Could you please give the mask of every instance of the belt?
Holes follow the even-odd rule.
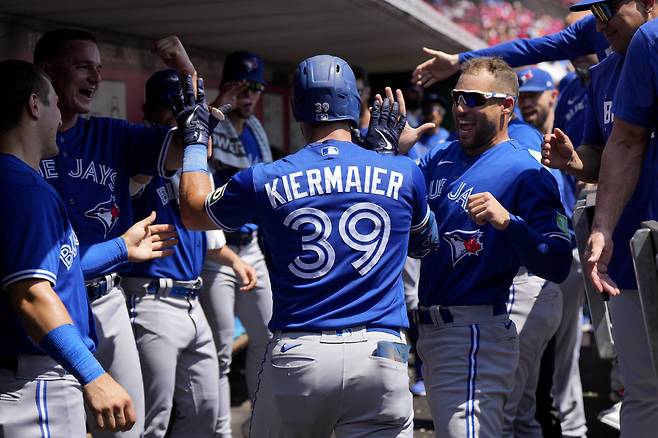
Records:
[[[161,278],[153,279],[149,278],[125,277],[123,279],[124,288],[128,294],[143,296],[146,295],[156,295],[162,297],[170,297],[186,299],[195,299],[203,284],[202,280],[200,277],[192,281],[180,281],[167,278]]]
[[[238,232],[225,232],[225,237],[227,244],[235,246],[244,246],[250,243],[255,239],[257,235],[256,231],[248,233]]]
[[[336,336],[347,336],[354,331],[359,331],[363,329],[363,326],[354,327],[339,329],[317,329],[295,328],[277,330],[275,331],[283,333],[290,332],[304,332],[313,333]],[[386,327],[374,326],[365,326],[365,332],[379,332],[388,333],[400,337],[402,337],[400,329],[394,329]]]
[[[15,372],[17,371],[18,363],[18,357],[16,356],[0,356],[0,369],[4,369],[9,370]]]
[[[107,295],[114,287],[119,285],[121,281],[121,277],[116,273],[112,273],[101,277],[95,278],[84,283],[86,287],[87,292],[90,302],[92,302],[103,296]]]
[[[454,319],[449,306],[437,306],[427,307],[419,306],[418,308],[411,311],[412,320],[416,325],[421,324],[435,324],[435,323],[432,317],[432,308],[438,307],[438,313],[444,324],[452,323]],[[492,317],[508,313],[505,303],[495,304],[491,306],[493,308]]]

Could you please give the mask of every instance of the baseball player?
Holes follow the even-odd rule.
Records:
[[[159,222],[173,224],[178,231],[179,242],[171,257],[133,265],[121,274],[141,363],[145,395],[145,424],[144,437],[183,436],[214,436],[219,406],[218,379],[219,372],[213,336],[198,299],[202,286],[200,275],[207,245],[204,233],[187,230],[181,223],[177,199],[179,173],[170,177],[156,176],[132,198],[133,213],[139,216],[146,212],[155,211]],[[169,108],[169,99],[178,95],[179,88],[178,73],[172,69],[157,72],[146,82],[145,120],[153,124],[165,126],[175,119]],[[239,260],[233,268],[251,275],[250,283],[255,283],[253,272]],[[174,399],[176,407],[173,425],[168,429]]]
[[[0,399],[0,437],[86,437],[86,431],[83,395],[99,428],[111,430],[129,430],[135,421],[135,412],[129,394],[107,374],[93,355],[96,337],[83,279],[78,241],[67,216],[63,200],[37,172],[40,159],[53,156],[58,152],[55,137],[61,119],[57,104],[57,96],[47,78],[32,64],[16,60],[0,61],[0,79],[4,86],[0,92],[3,104],[0,113],[0,199],[5,206],[0,212],[0,243],[3,249],[0,259],[0,277],[2,281],[2,293],[0,303]]]
[[[427,87],[441,80],[446,79],[460,71],[460,65],[471,59],[479,57],[502,57],[511,67],[517,67],[535,64],[546,61],[554,61],[577,58],[595,52],[600,60],[604,59],[610,51],[608,42],[596,29],[596,18],[590,15],[576,22],[559,32],[532,39],[516,39],[487,48],[456,54],[450,54],[440,51],[423,48],[425,53],[433,57],[418,65],[412,74],[412,81]]]
[[[90,111],[92,98],[100,83],[101,59],[94,36],[84,31],[61,29],[45,33],[36,44],[33,61],[48,75],[60,99],[58,103],[62,116],[62,124],[57,134],[58,156],[41,161],[40,169],[45,178],[58,192],[64,200],[70,220],[82,246],[114,241],[132,222],[129,189],[129,176],[135,174],[156,174],[165,169],[174,169],[180,166],[180,151],[175,147],[168,148],[171,139],[178,139],[168,127],[147,127],[130,124],[122,120],[94,117],[85,118],[79,116]],[[136,425],[125,436],[141,436],[144,425],[143,387],[138,355],[123,295],[116,272],[126,256],[120,245],[108,245],[108,256],[115,257],[115,265],[94,276],[86,275],[85,280],[100,342],[95,354],[103,366],[131,394],[137,415]],[[156,45],[158,52],[172,67],[192,73],[193,68],[179,40],[172,37],[158,41]],[[104,437],[105,433],[95,433],[96,437]]]
[[[255,217],[261,219],[260,225],[271,252],[274,311],[269,327],[274,333],[262,365],[252,419],[250,437],[309,437],[373,435],[384,437],[412,437],[412,398],[408,388],[407,365],[408,347],[400,330],[407,326],[401,275],[408,243],[411,255],[422,256],[436,244],[434,216],[428,212],[423,177],[412,159],[367,151],[351,142],[350,128],[358,125],[360,104],[353,73],[346,61],[326,54],[301,61],[294,75],[293,111],[309,144],[295,154],[271,164],[261,164],[236,174],[227,184],[211,193],[206,175],[205,148],[194,144],[206,141],[193,134],[186,144],[181,189],[181,206],[184,223],[190,227],[235,229]],[[370,143],[394,151],[405,121],[402,94],[397,90],[397,100],[391,109],[392,93],[389,89],[380,114],[378,101],[371,116]],[[188,112],[199,116],[196,132],[203,131],[203,101],[195,106],[192,93],[187,91]],[[179,130],[189,131],[179,123]]]
[[[646,159],[641,177],[641,182],[627,205],[613,234],[614,253],[607,267],[606,277],[612,277],[623,293],[610,301],[611,318],[615,322],[613,332],[621,377],[625,388],[620,420],[622,436],[648,436],[658,424],[658,385],[652,368],[647,338],[640,312],[639,299],[628,242],[643,220],[649,219],[649,199],[653,179],[651,159]],[[590,8],[596,10],[600,28],[609,40],[615,52],[590,70],[589,106],[581,145],[575,150],[569,138],[559,131],[549,137],[544,149],[545,164],[564,169],[583,181],[596,182],[600,175],[600,167],[607,139],[611,137],[615,115],[612,111],[612,103],[620,92],[619,80],[630,39],[643,21],[654,17],[653,8],[641,1],[616,4],[610,11],[606,2],[585,1],[573,5],[574,9]],[[606,16],[599,14],[599,7],[611,12],[606,21],[602,21]]]
[[[267,327],[272,314],[272,294],[268,270],[257,238],[258,226],[249,222],[238,229],[225,233],[227,246],[256,270],[258,282],[255,288],[248,294],[240,292],[244,284],[229,266],[219,265],[210,256],[206,261],[202,276],[208,293],[201,295],[201,302],[213,330],[219,363],[220,391],[222,400],[229,400],[230,394],[228,375],[232,358],[232,348],[234,336],[234,315],[238,316],[243,324],[249,337],[246,364],[247,387],[251,401],[256,390],[258,370],[271,335]],[[261,162],[272,162],[272,156],[267,136],[261,124],[253,114],[265,84],[263,59],[250,52],[238,51],[230,54],[225,60],[219,94],[213,105],[219,107],[231,103],[234,109],[216,127],[213,133],[213,154],[211,162],[211,171],[216,188],[223,186],[233,174]],[[231,427],[230,406],[224,403],[220,408],[217,434],[224,438],[231,438]]]
[[[412,148],[407,155],[418,160],[436,146],[443,144],[444,146],[450,135],[449,131],[441,127],[446,111],[446,103],[444,98],[436,93],[428,93],[423,96],[422,110],[425,123],[426,121],[434,124],[437,128],[427,131],[421,138]]]
[[[539,277],[558,282],[567,276],[570,263],[571,246],[567,225],[555,180],[522,146],[508,138],[508,123],[519,91],[515,72],[501,60],[493,58],[479,58],[467,62],[453,92],[453,112],[459,140],[440,150],[435,149],[422,160],[420,165],[428,187],[429,204],[438,219],[442,244],[439,250],[422,259],[419,293],[420,303],[416,318],[420,324],[418,349],[423,361],[423,371],[436,434],[443,437],[503,436],[503,407],[511,392],[519,351],[516,328],[508,315],[506,305],[513,278],[522,265]]]

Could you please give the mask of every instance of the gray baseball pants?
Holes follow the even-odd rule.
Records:
[[[431,308],[433,324],[419,324],[419,337],[417,348],[423,363],[422,369],[436,436],[446,438],[501,437],[503,428],[504,406],[511,393],[515,371],[519,356],[519,343],[515,326],[506,313],[494,315],[492,306],[455,306],[443,308],[449,312],[450,319],[444,320],[437,305]]]
[[[376,437],[381,438],[411,438],[413,434],[413,415],[412,396],[408,389],[407,363],[374,355],[378,341],[405,343],[404,339],[387,332],[367,331],[363,326],[352,329],[319,333],[307,332],[276,332],[269,345],[259,380],[259,387],[255,396],[250,435],[253,438],[330,438],[333,432],[336,438]]]
[[[249,292],[240,292],[241,284],[230,267],[217,265],[207,260],[202,274],[204,285],[204,289],[201,295],[201,302],[214,336],[219,366],[219,380],[220,402],[216,436],[223,438],[231,438],[230,403],[230,391],[228,379],[232,357],[232,349],[234,329],[234,315],[238,316],[243,324],[249,337],[246,364],[246,377],[249,394],[252,400],[257,387],[258,374],[271,334],[267,327],[272,315],[272,292],[268,273],[264,258],[256,239],[244,246],[228,245],[245,262],[254,267],[258,276],[258,283],[255,289]]]
[[[129,394],[132,399],[137,417],[137,421],[129,432],[116,432],[98,431],[95,427],[95,418],[87,408],[88,425],[95,438],[119,437],[124,438],[138,438],[142,436],[144,429],[144,390],[138,352],[129,318],[123,290],[120,286],[116,286],[108,294],[97,299],[90,304],[94,316],[96,330],[98,338],[98,345],[95,356],[103,367]]]
[[[210,328],[198,300],[194,298],[178,298],[153,295],[129,295],[128,302],[144,380],[145,402],[145,438],[160,437],[210,437],[214,435],[219,404],[217,355]],[[173,401],[175,401],[175,421],[168,431]],[[126,289],[129,294],[133,291]]]
[[[81,387],[76,378],[69,374],[49,356],[21,355],[18,359],[16,371],[0,368],[0,438],[17,438],[30,437],[53,438],[86,438],[85,411]]]
[[[555,366],[553,382],[553,397],[559,413],[562,432],[565,436],[580,437],[586,436],[587,430],[579,365],[579,359],[582,335],[581,322],[582,307],[585,300],[585,294],[582,269],[577,249],[574,249],[571,270],[566,280],[559,285],[562,291],[563,305],[562,319],[559,327],[555,335]]]
[[[615,348],[618,360],[622,383],[624,384],[624,396],[622,402],[620,417],[621,433],[621,438],[650,437],[655,436],[658,429],[658,382],[652,363],[644,321],[641,311],[640,299],[637,290],[621,290],[620,295],[610,298],[610,308]]]
[[[517,327],[519,340],[519,358],[514,377],[513,390],[504,407],[505,417],[502,436],[521,438],[543,438],[542,429],[535,418],[536,408],[536,392],[542,355],[549,341],[558,329],[562,315],[562,294],[559,285],[529,274],[523,267],[513,281],[510,291],[510,299],[508,305],[511,319]]]

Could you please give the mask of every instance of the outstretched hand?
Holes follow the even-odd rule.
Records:
[[[569,137],[559,128],[555,128],[553,133],[545,134],[542,146],[542,157],[541,162],[546,166],[565,171],[573,165],[577,157],[575,149]]]
[[[459,57],[456,53],[452,55],[444,52],[426,48],[421,49],[427,54],[433,57],[418,65],[412,73],[412,82],[425,87],[428,87],[439,81],[446,79],[458,72],[460,68]]]
[[[124,239],[128,253],[128,260],[131,262],[141,262],[168,256],[173,254],[173,249],[169,249],[178,243],[176,228],[170,224],[160,224],[152,225],[156,218],[156,213],[152,212],[148,217],[136,223],[125,232],[121,237]]]

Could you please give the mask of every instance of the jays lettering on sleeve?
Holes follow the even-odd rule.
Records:
[[[512,279],[522,264],[527,264],[526,254],[522,253],[512,240],[518,237],[494,229],[490,224],[477,225],[470,217],[467,211],[468,196],[489,191],[510,214],[522,219],[524,228],[529,228],[525,238],[532,241],[538,259],[546,256],[540,253],[541,244],[565,254],[564,261],[558,261],[558,270],[566,267],[565,263],[570,263],[571,242],[569,237],[568,220],[564,214],[554,178],[520,145],[513,140],[498,144],[477,157],[468,157],[456,141],[444,150],[432,152],[422,160],[420,166],[424,173],[428,191],[429,206],[436,216],[441,242],[439,249],[422,259],[419,287],[419,296],[421,305],[501,305],[505,302]]]
[[[56,158],[42,160],[40,170],[45,179],[57,190],[65,203],[69,217],[82,245],[86,246],[116,238],[128,229],[134,221],[131,212],[129,188],[129,176],[137,174],[157,175],[164,172],[164,163],[171,132],[169,128],[141,126],[115,119],[91,117],[87,119],[79,117],[75,126],[56,136],[60,152]]]
[[[559,32],[541,37],[529,39],[517,39],[480,50],[459,53],[459,62],[462,63],[472,58],[488,56],[501,57],[512,67],[518,67],[548,61],[553,61],[577,58],[592,53],[596,53],[600,61],[605,58],[610,44],[601,33],[596,31],[596,20],[593,15],[589,15]]]
[[[209,195],[205,205],[208,215],[221,229],[234,230],[247,221],[258,220],[273,262],[270,271],[274,298],[274,312],[269,329],[335,329],[363,325],[397,329],[408,325],[404,308],[401,272],[405,260],[410,228],[423,226],[427,221],[428,215],[423,177],[414,162],[403,156],[383,156],[348,142],[329,141],[309,145],[295,154],[270,164],[261,164],[238,173],[225,185]]]
[[[30,340],[10,305],[7,287],[17,282],[33,279],[48,281],[66,307],[75,325],[79,330],[86,345],[94,350],[95,333],[80,264],[78,240],[67,217],[65,206],[53,188],[47,184],[39,174],[14,156],[0,154],[0,199],[7,208],[0,209],[0,244],[4,249],[1,253],[0,273],[2,284],[2,315],[0,323],[0,340],[4,347],[4,354],[43,354]]]

